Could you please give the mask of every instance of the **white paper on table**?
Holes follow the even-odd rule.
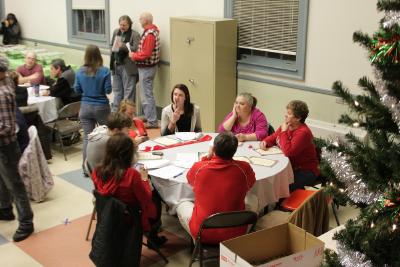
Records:
[[[167,145],[165,146],[176,144],[180,142],[179,140],[167,137],[160,137],[153,140],[153,141],[162,145]]]
[[[192,167],[194,163],[198,161],[199,160],[199,156],[197,152],[193,153],[179,153],[176,155],[176,159],[173,164],[178,167],[180,167],[188,169]]]
[[[150,152],[138,152],[138,160],[157,160],[162,159],[162,156],[158,155],[154,155]]]
[[[283,153],[281,149],[275,146],[274,147],[270,147],[266,150],[263,150],[259,148],[260,149],[255,149],[255,152],[259,153],[261,155],[268,155],[281,154]]]
[[[166,166],[170,163],[170,161],[166,159],[160,159],[158,160],[139,160],[138,163],[140,163],[144,165],[147,170],[148,168],[148,170],[160,168]]]
[[[191,132],[176,132],[174,136],[182,141],[187,141],[194,140],[200,137],[201,137],[202,134],[201,133]]]
[[[169,165],[158,169],[152,170],[148,172],[149,175],[164,179],[170,179],[172,180],[177,178],[185,172],[185,169],[177,167],[173,165]]]
[[[267,167],[271,167],[275,165],[277,162],[278,161],[274,160],[258,157],[250,157],[250,160],[251,164],[259,165]]]

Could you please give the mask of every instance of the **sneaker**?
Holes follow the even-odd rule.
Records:
[[[11,221],[15,219],[15,215],[14,215],[12,210],[2,210],[4,211],[0,211],[0,220],[9,221]]]
[[[146,129],[154,129],[159,128],[158,123],[154,124],[150,124],[148,121],[145,125]]]
[[[34,227],[32,226],[28,228],[18,228],[13,236],[13,241],[15,242],[19,242],[25,239],[31,235],[34,231]]]

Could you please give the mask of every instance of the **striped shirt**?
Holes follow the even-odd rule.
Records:
[[[16,115],[15,111],[16,107],[14,89],[14,84],[10,78],[6,77],[0,81],[0,146],[4,146],[10,144],[11,142],[16,141],[16,134],[15,129]]]

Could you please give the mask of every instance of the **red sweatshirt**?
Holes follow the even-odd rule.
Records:
[[[156,39],[154,35],[152,34],[148,34],[143,42],[141,50],[133,53],[132,60],[137,61],[143,61],[151,57],[156,44]],[[145,26],[144,31],[151,29],[154,29],[158,31],[158,27],[152,24],[150,25]]]
[[[134,118],[133,121],[133,123],[137,129],[137,133],[135,130],[131,129],[130,129],[128,134],[133,140],[137,135],[142,136],[147,136],[147,132],[143,121],[142,120],[138,118]]]
[[[156,218],[156,208],[152,200],[152,194],[150,186],[148,181],[142,181],[140,174],[137,170],[129,167],[122,178],[118,184],[114,177],[104,182],[101,177],[97,177],[97,172],[95,169],[92,174],[92,178],[96,189],[101,195],[108,196],[112,196],[133,207],[138,203],[139,203],[142,210],[142,223],[144,232],[150,230],[149,218]]]
[[[192,237],[196,237],[201,224],[208,216],[218,212],[237,211],[245,209],[245,205],[244,200],[247,193],[255,182],[255,174],[251,167],[247,162],[232,160],[225,160],[213,155],[211,160],[204,158],[199,162],[195,163],[189,171],[187,175],[188,181],[193,188],[195,199],[192,216],[189,225]],[[204,243],[213,244],[217,244],[220,242],[246,233],[246,226],[226,229],[211,229],[203,231],[202,239]]]
[[[264,139],[268,147],[278,145],[286,156],[290,159],[291,164],[294,171],[298,170],[311,171],[317,176],[320,174],[318,161],[315,147],[313,143],[313,136],[311,131],[306,124],[302,124],[296,129],[292,131],[288,129],[286,131],[282,131],[280,126],[276,132],[269,136]]]

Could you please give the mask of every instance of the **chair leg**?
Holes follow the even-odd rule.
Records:
[[[190,267],[191,267],[195,260],[197,253],[197,252],[199,248],[199,242],[196,242],[194,245],[194,246],[191,259],[189,266]]]
[[[67,157],[65,152],[62,140],[61,134],[57,131],[57,135],[59,140],[60,146],[64,155],[65,161],[67,161]]]
[[[199,259],[200,267],[203,267],[203,250],[201,242],[199,242]]]
[[[334,215],[337,225],[340,226],[340,224],[337,213],[334,201],[331,202],[332,211]]]
[[[147,240],[147,244],[143,242],[142,244],[144,245],[150,249],[156,251],[159,256],[164,260],[167,265],[169,262],[165,255],[161,252],[154,242],[152,241],[146,236]],[[150,244],[151,248],[149,246]]]
[[[93,210],[89,224],[85,239],[87,241],[89,240],[89,236],[92,224],[95,219],[96,214],[96,210],[94,206]]]

